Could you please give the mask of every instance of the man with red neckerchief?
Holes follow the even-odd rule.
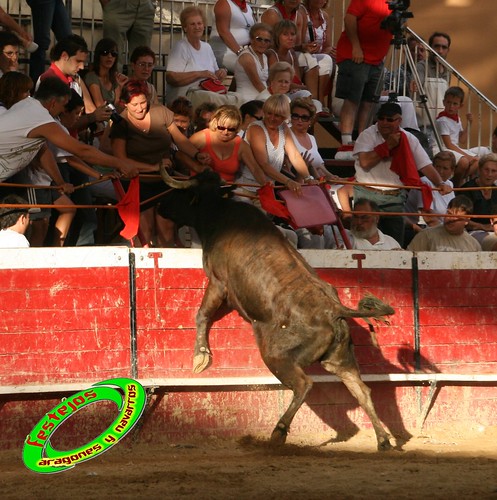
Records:
[[[39,78],[35,88],[38,88],[40,82],[45,79],[50,77],[54,77],[58,78],[75,90],[84,100],[86,114],[81,116],[76,125],[77,130],[85,129],[90,123],[100,122],[109,120],[111,115],[111,111],[106,104],[97,108],[94,103],[86,86],[83,81],[79,76],[78,72],[84,68],[88,54],[88,50],[87,45],[84,39],[78,35],[73,34],[63,39],[56,43],[51,52],[51,66]],[[75,137],[75,132],[71,134]]]
[[[407,196],[407,192],[404,186],[421,186],[424,204],[428,209],[431,203],[429,187],[420,182],[420,173],[428,178],[439,190],[441,194],[448,194],[453,189],[444,183],[438,172],[433,166],[430,159],[416,137],[407,131],[401,128],[402,109],[398,103],[388,102],[381,105],[377,115],[377,123],[364,130],[359,136],[355,144],[353,153],[355,158],[356,181],[365,185],[354,186],[354,199],[364,198],[375,201],[382,212],[403,212]],[[404,218],[401,216],[381,217],[380,229],[397,240],[402,247],[404,238]],[[367,186],[370,184],[386,184],[390,186]]]

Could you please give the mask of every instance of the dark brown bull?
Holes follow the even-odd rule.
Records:
[[[162,207],[162,214],[182,225],[190,225],[196,229],[202,242],[204,268],[209,281],[196,320],[197,332],[194,354],[193,371],[198,374],[212,363],[208,335],[216,311],[225,303],[239,312],[244,319],[252,324],[261,355],[269,370],[287,387],[293,391],[293,400],[271,434],[271,442],[278,445],[284,443],[292,420],[304,401],[313,383],[303,369],[318,360],[326,370],[340,378],[370,418],[376,433],[379,451],[391,448],[388,435],[377,416],[368,388],[361,379],[346,318],[375,318],[379,320],[395,312],[390,306],[373,297],[362,298],[357,310],[342,306],[335,288],[322,280],[259,209],[247,203],[234,201],[223,195],[219,177],[212,172],[205,172],[187,181],[174,181],[163,169],[161,173],[165,182],[172,187],[184,189],[173,191]]]

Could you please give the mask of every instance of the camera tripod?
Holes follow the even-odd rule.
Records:
[[[427,136],[429,142],[434,140],[440,150],[443,149],[442,141],[436,129],[434,116],[428,106],[428,98],[416,67],[416,63],[407,45],[406,30],[405,26],[401,25],[393,29],[393,37],[391,42],[392,48],[390,55],[389,71],[385,68],[376,89],[375,102],[379,102],[382,91],[384,89],[386,78],[388,78],[388,102],[399,102],[399,97],[409,95],[411,84],[414,83],[416,90],[417,98],[416,103],[421,106],[424,116],[428,119],[419,127]],[[373,122],[373,110],[369,118],[369,123]]]

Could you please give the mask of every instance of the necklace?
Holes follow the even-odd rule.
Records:
[[[254,51],[250,45],[249,45],[248,49],[253,55],[257,62],[261,68],[262,69],[264,69],[264,60],[263,56],[258,54]]]
[[[144,133],[145,133],[148,131],[148,127],[144,127],[144,126],[141,122],[146,120],[146,118],[140,121],[141,120],[137,120],[128,113],[128,118],[130,122],[135,128]]]
[[[244,0],[232,0],[233,3],[239,7],[246,24],[245,28],[248,32],[254,23],[251,24],[245,14],[246,11],[248,14],[248,6],[246,1]]]

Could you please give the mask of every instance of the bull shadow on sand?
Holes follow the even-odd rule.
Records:
[[[322,443],[321,447],[329,444],[347,441],[357,434],[362,429],[350,418],[349,413],[360,410],[359,404],[342,383],[315,383],[306,399],[307,406],[329,427],[335,431],[336,435]],[[361,362],[361,355],[357,356],[362,376],[366,374],[423,373],[441,373],[435,365],[408,346],[400,346],[397,351],[397,363],[395,364],[384,356],[380,346],[376,347],[371,343],[367,344],[361,340],[371,337],[368,330],[352,320],[350,324],[354,339],[360,339],[362,352],[366,347],[368,363]],[[414,436],[406,427],[397,400],[397,388],[400,383],[392,382],[373,382],[365,381],[366,385],[371,389],[371,396],[378,416],[392,437],[392,445],[398,450]],[[306,371],[310,376],[328,373],[316,363]]]

